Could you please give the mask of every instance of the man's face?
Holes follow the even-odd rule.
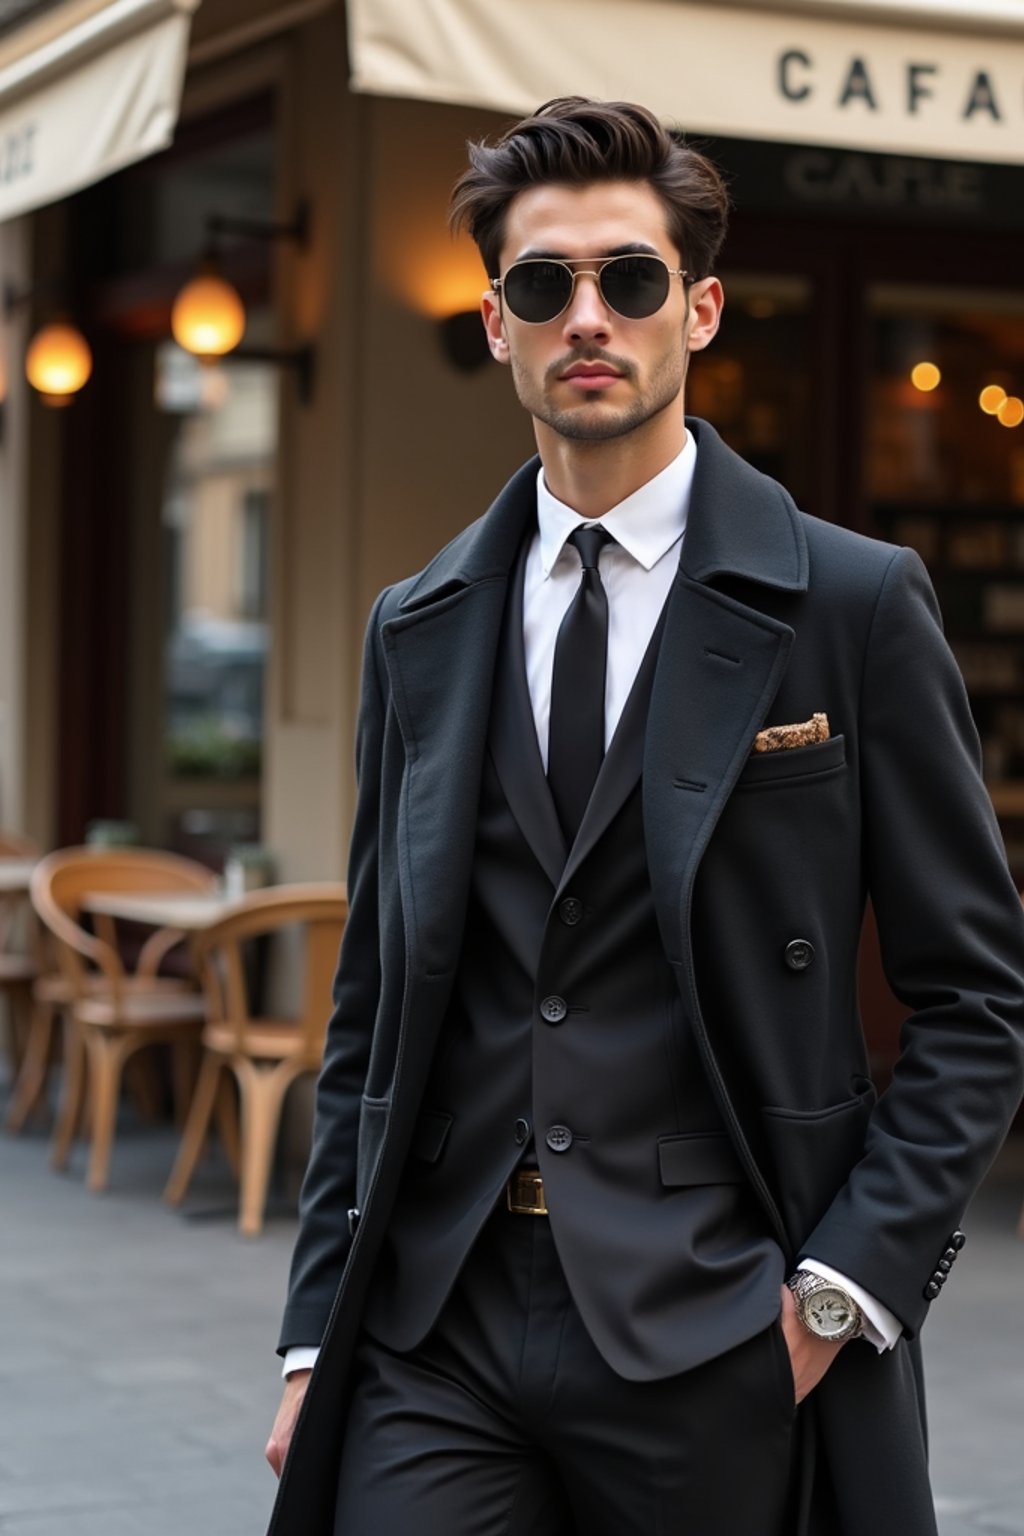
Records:
[[[496,294],[484,295],[483,312],[493,356],[511,365],[518,398],[539,425],[566,439],[590,443],[621,437],[669,414],[680,417],[688,349],[706,345],[717,328],[721,289],[714,278],[697,285],[690,303],[681,278],[671,277],[666,302],[655,314],[643,319],[625,319],[608,305],[593,277],[579,276],[569,306],[553,320],[535,325],[519,320]],[[686,265],[669,238],[664,206],[647,181],[595,182],[581,187],[558,183],[534,187],[519,194],[509,206],[500,270],[502,276],[514,262],[537,257],[562,259],[585,272],[614,254],[649,254],[661,257],[671,270]]]

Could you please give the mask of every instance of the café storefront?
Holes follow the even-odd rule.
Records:
[[[418,565],[480,509],[532,445],[503,371],[449,346],[451,317],[472,308],[483,282],[475,252],[448,240],[443,206],[466,143],[553,94],[641,98],[707,148],[729,175],[735,210],[721,270],[728,297],[722,334],[691,371],[691,404],[754,462],[787,482],[809,511],[916,546],[931,568],[975,706],[990,785],[1015,866],[1024,880],[1024,430],[1014,418],[1024,391],[1024,0],[692,4],[674,0],[366,0],[208,1],[163,6],[180,53],[180,101],[144,116],[155,137],[135,136],[138,153],[0,217],[0,277],[25,289],[62,279],[93,345],[95,373],[72,407],[52,412],[23,381],[20,362],[40,306],[5,321],[6,405],[0,467],[0,821],[19,821],[47,842],[75,840],[96,815],[134,820],[148,840],[214,848],[233,836],[267,843],[284,878],[341,874],[352,802],[352,725],[362,628],[375,591]],[[249,358],[225,367],[219,385],[184,375],[169,344],[172,298],[199,256],[210,214],[289,227],[305,205],[306,240],[235,238],[222,253],[247,308]],[[43,142],[11,127],[4,59],[21,33],[0,30],[0,199]],[[181,739],[199,652],[210,676],[220,666],[228,698],[202,741]],[[310,379],[269,356],[315,352]],[[37,27],[61,7],[23,6]]]

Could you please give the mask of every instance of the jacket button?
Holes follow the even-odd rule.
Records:
[[[942,1258],[952,1264],[955,1260],[957,1256],[957,1250],[952,1247],[947,1247],[942,1256]]]
[[[347,1215],[348,1228],[350,1236],[354,1237],[359,1224],[361,1214],[358,1208],[348,1208]]]
[[[962,1249],[967,1241],[966,1234],[960,1230],[956,1230],[951,1236],[949,1240],[950,1246],[958,1251]]]
[[[545,1139],[550,1150],[557,1153],[563,1153],[569,1150],[573,1142],[573,1136],[569,1128],[563,1125],[554,1125],[547,1131]]]
[[[568,1011],[567,1003],[561,998],[555,994],[544,999],[540,1006],[540,1012],[545,1021],[551,1024],[558,1024],[566,1018]]]
[[[951,1268],[952,1260],[944,1257],[937,1262],[937,1271],[943,1274],[948,1274]]]
[[[559,917],[563,924],[570,927],[575,926],[583,919],[583,902],[576,897],[567,897],[560,902],[558,911]]]
[[[941,1288],[945,1284],[946,1275],[939,1270],[935,1270],[931,1278],[933,1282]]]
[[[805,970],[811,965],[815,954],[814,946],[808,941],[804,939],[796,939],[787,944],[784,955],[786,965],[792,970],[797,972]]]
[[[926,1300],[933,1300],[939,1295],[940,1287],[933,1279],[926,1286],[923,1293]]]
[[[518,1118],[515,1123],[513,1132],[515,1141],[519,1145],[524,1145],[529,1138],[530,1130],[529,1122],[524,1118]]]

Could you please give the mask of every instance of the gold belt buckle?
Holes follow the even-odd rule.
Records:
[[[548,1208],[545,1202],[543,1180],[538,1170],[517,1170],[512,1176],[506,1188],[508,1209],[513,1213],[540,1216],[548,1214]]]

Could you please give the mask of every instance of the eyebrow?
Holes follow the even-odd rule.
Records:
[[[568,257],[561,251],[530,247],[516,257],[514,261],[535,260],[551,260],[567,262],[610,259],[618,256],[642,254],[659,256],[657,249],[646,242],[629,242],[586,257]]]

